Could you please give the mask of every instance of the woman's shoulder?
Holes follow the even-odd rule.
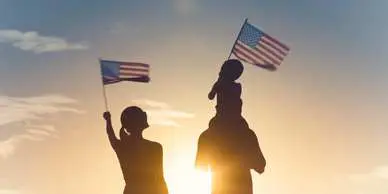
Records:
[[[199,141],[208,141],[212,139],[213,137],[217,135],[218,131],[214,129],[211,127],[207,129],[202,132],[199,137]]]
[[[163,149],[161,144],[158,142],[153,141],[145,139],[144,141],[144,145],[145,145],[151,149],[156,150],[161,150]]]

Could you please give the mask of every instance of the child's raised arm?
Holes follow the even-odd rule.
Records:
[[[213,100],[215,97],[215,96],[217,93],[219,82],[219,80],[217,80],[214,84],[211,90],[208,95],[209,100]]]
[[[111,121],[111,117],[110,112],[105,112],[103,115],[103,116],[106,121],[106,129],[110,143],[114,150],[117,146],[120,141],[115,135],[115,133],[113,129]]]

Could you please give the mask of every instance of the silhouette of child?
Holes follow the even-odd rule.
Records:
[[[144,139],[142,133],[144,129],[148,128],[147,115],[140,107],[132,106],[124,110],[121,115],[121,121],[122,127],[120,130],[120,140],[116,138],[111,121],[111,116],[109,112],[105,112],[103,116],[106,121],[106,128],[110,143],[117,155],[124,178],[126,185],[124,190],[124,194],[168,194],[168,190],[165,181],[163,173],[163,153],[162,146],[158,143]]]
[[[235,124],[240,124],[239,127],[250,128],[249,127],[246,121],[241,115],[242,106],[241,93],[242,88],[240,83],[234,82],[242,75],[244,68],[241,62],[235,59],[231,59],[224,62],[219,73],[219,77],[209,93],[208,98],[212,101],[217,95],[216,116],[214,117],[214,121],[209,123],[209,126],[226,123],[229,127],[232,121],[234,125]]]
[[[222,140],[223,143],[218,143],[219,151],[223,150],[227,155],[231,155],[236,158],[240,162],[260,172],[257,162],[257,153],[262,154],[256,151],[257,137],[255,133],[250,129],[246,120],[241,116],[242,108],[241,92],[242,88],[241,84],[235,81],[242,75],[244,69],[243,64],[238,60],[232,59],[224,62],[219,73],[219,78],[212,88],[207,97],[211,100],[217,96],[216,116],[211,119],[209,123],[209,130],[220,129],[223,134],[218,134]]]

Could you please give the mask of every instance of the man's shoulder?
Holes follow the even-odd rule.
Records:
[[[205,130],[201,133],[199,137],[199,141],[204,141],[210,138],[210,135],[211,137],[213,133],[211,132],[214,132],[210,129],[207,129]]]
[[[204,146],[209,146],[214,145],[215,141],[216,141],[223,137],[223,134],[220,134],[221,132],[215,129],[210,128],[208,129],[207,129],[201,133],[198,139],[198,144]]]

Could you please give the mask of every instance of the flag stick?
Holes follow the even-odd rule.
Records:
[[[103,93],[105,108],[107,112],[108,110],[108,103],[107,102],[106,91],[104,83],[102,86],[103,88]]]
[[[102,88],[102,91],[104,100],[105,110],[108,111],[108,103],[107,98],[105,85],[103,79],[103,74],[101,66],[101,59],[99,59],[99,63],[101,72]]]
[[[239,37],[240,37],[243,27],[244,27],[248,20],[248,18],[245,18],[244,22],[241,28],[235,41],[230,52],[229,57],[228,55],[228,60],[229,60],[233,52],[234,47],[237,42]]]

